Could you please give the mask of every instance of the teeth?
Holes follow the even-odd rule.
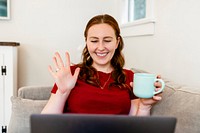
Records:
[[[108,53],[104,53],[100,54],[102,53],[97,53],[97,55],[103,57],[101,56],[106,56],[107,54]]]

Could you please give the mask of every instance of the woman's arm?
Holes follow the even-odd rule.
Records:
[[[134,116],[138,115],[137,114],[138,106],[138,99],[133,99],[135,100],[131,100],[131,105],[129,115]]]
[[[45,114],[46,113],[63,113],[63,108],[64,110],[65,103],[71,91],[74,87],[77,81],[78,76],[79,74],[80,68],[76,68],[74,74],[72,74],[70,66],[70,58],[68,52],[66,52],[66,61],[65,65],[59,53],[57,52],[56,52],[53,58],[53,60],[55,68],[56,71],[53,70],[51,66],[49,66],[49,71],[55,80],[55,82],[58,88],[55,94],[52,93],[48,102],[44,108],[41,113]]]
[[[152,106],[150,105],[143,105],[140,101],[140,99],[133,99],[135,100],[131,100],[131,106],[130,110],[129,115],[134,116],[149,116],[150,114],[150,110]]]
[[[150,115],[150,111],[153,105],[155,104],[162,99],[161,94],[162,96],[161,92],[160,94],[153,96],[153,98],[147,99],[140,99],[142,98],[131,100],[131,106],[130,110],[129,115],[136,116],[148,116]]]
[[[63,94],[59,92],[61,91],[57,90],[56,94],[52,93],[49,100],[46,105],[43,109],[41,113],[42,114],[62,114],[64,109],[65,103],[71,91],[71,90],[66,91],[64,94]]]

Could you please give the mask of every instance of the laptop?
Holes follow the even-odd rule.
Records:
[[[126,115],[99,115],[77,114],[61,114],[57,115],[35,114],[31,116],[30,120],[31,124],[31,133],[174,133],[177,119],[173,117],[147,116],[149,117],[128,116]]]

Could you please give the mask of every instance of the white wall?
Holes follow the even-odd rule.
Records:
[[[200,25],[200,19],[199,15],[200,11],[199,4],[200,6],[200,1],[196,0],[155,0],[155,14],[156,20],[155,31],[155,35],[151,36],[145,36],[125,38],[125,54],[127,61],[126,67],[134,67],[146,70],[150,72],[160,74],[164,77],[171,79],[178,83],[184,84],[188,86],[200,87]]]
[[[69,51],[71,55],[71,60],[75,63],[79,61],[82,50],[80,47],[84,45],[84,41],[83,34],[85,26],[88,20],[95,15],[99,14],[108,13],[114,15],[115,10],[112,10],[113,5],[113,1],[91,0],[61,0],[57,1],[53,0],[12,0],[11,3],[11,20],[7,21],[0,20],[0,41],[9,41],[20,42],[21,46],[19,46],[19,58],[18,87],[29,85],[53,85],[53,79],[49,73],[47,69],[49,64],[52,64],[52,57],[55,51],[60,51],[64,55],[64,51]]]
[[[120,12],[115,0],[63,0],[56,1],[50,0],[13,0],[11,3],[11,21],[0,21],[0,41],[15,41],[20,42],[21,46],[19,48],[19,72],[18,85],[19,87],[27,85],[49,85],[53,84],[53,80],[47,69],[48,65],[52,63],[52,56],[55,51],[60,51],[63,55],[66,50],[70,52],[72,62],[78,62],[80,59],[81,48],[84,44],[83,31],[87,22],[92,16],[97,14],[108,13],[115,16],[119,21],[119,16],[115,15]],[[200,5],[200,1],[196,0],[155,0],[155,14],[156,18],[155,35],[151,36],[146,36],[125,38],[125,47],[126,67],[134,67],[144,69],[151,72],[160,74],[179,83],[191,86],[196,86],[200,87],[200,43],[199,39],[200,27],[200,16],[199,18],[200,9],[198,5]]]

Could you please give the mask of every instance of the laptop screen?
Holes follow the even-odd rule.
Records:
[[[122,115],[99,115],[77,114],[66,114],[52,115],[36,114],[31,116],[31,133],[174,133],[175,129],[176,122],[176,118],[172,117],[157,117],[153,116],[143,117],[128,116]]]

